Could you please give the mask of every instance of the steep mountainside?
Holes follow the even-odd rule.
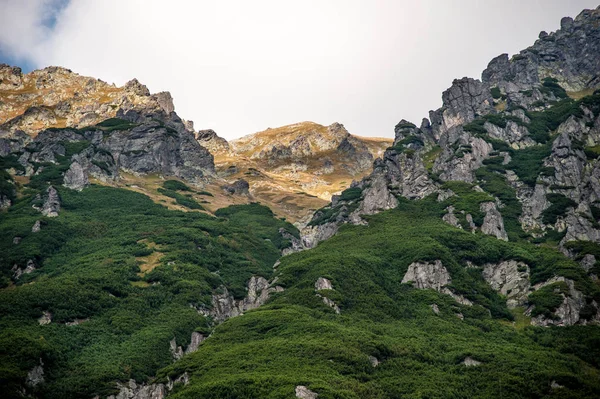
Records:
[[[600,7],[562,20],[560,31],[542,34],[533,46],[510,58],[505,54],[492,60],[480,79],[458,78],[442,95],[443,104],[418,126],[403,119],[395,128],[395,139],[367,173],[360,166],[380,147],[348,135],[341,125],[322,126],[306,123],[265,131],[228,144],[212,131],[197,131],[145,94],[146,101],[119,108],[104,121],[84,127],[21,132],[7,121],[1,139],[0,286],[0,383],[4,397],[144,399],[183,398],[600,398],[600,121]],[[253,202],[252,187],[269,180],[290,180],[282,191],[296,192],[316,174],[333,168],[331,184],[343,186],[336,174],[348,171],[346,159],[357,160],[351,173],[368,174],[318,210],[302,232],[264,206]],[[12,73],[3,75],[1,84],[13,91],[20,81]],[[247,202],[226,207],[227,197]],[[216,169],[206,147],[216,155]],[[228,183],[217,174],[234,176]],[[333,161],[325,165],[322,153]]]
[[[221,139],[212,131],[202,131],[197,134],[199,142],[208,148],[214,156],[217,173],[221,176],[230,179],[244,179],[249,183],[251,195],[258,200],[271,206],[284,209],[283,213],[291,220],[304,218],[327,203],[333,194],[341,192],[355,180],[359,180],[371,172],[373,160],[381,155],[392,143],[392,139],[371,138],[352,136],[341,124],[335,123],[327,127],[310,122],[303,122],[252,134],[228,143]]]
[[[25,177],[37,172],[34,163],[54,162],[56,157],[64,155],[63,143],[78,143],[79,151],[72,160],[66,185],[79,190],[91,181],[146,193],[158,201],[173,202],[156,189],[162,184],[156,184],[149,174],[179,177],[199,185],[203,191],[212,194],[212,198],[198,197],[212,213],[223,206],[259,201],[268,205],[279,215],[292,221],[305,220],[317,209],[325,205],[334,193],[338,193],[370,172],[373,160],[392,144],[392,140],[353,137],[339,124],[326,127],[307,122],[261,132],[229,143],[211,130],[194,131],[193,122],[182,120],[176,115],[172,97],[168,92],[153,94],[135,79],[120,88],[92,78],[81,76],[65,68],[50,67],[23,75],[19,68],[0,65],[0,151],[2,155],[14,154],[25,169]],[[216,157],[216,175],[211,157],[206,148]],[[92,146],[85,148],[83,142],[89,142]],[[194,137],[200,146],[193,142]]]

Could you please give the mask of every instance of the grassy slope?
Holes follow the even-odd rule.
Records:
[[[43,358],[46,382],[39,395],[50,398],[91,397],[95,394],[108,394],[114,390],[114,381],[132,378],[142,381],[170,363],[169,342],[175,336],[179,345],[186,345],[193,330],[209,330],[209,323],[189,305],[209,305],[212,291],[224,283],[237,298],[245,295],[245,284],[251,275],[271,276],[273,264],[286,242],[280,239],[278,228],[283,227],[297,234],[292,226],[273,217],[269,209],[258,205],[239,206],[220,219],[197,212],[172,211],[154,203],[146,196],[121,189],[93,186],[81,192],[61,188],[62,209],[58,218],[44,218],[30,206],[33,190],[0,216],[0,269],[4,277],[4,287],[0,290],[0,383],[8,396],[24,380],[26,373]],[[16,286],[8,281],[12,264],[24,265],[28,259],[34,259],[39,269],[22,277]],[[159,266],[145,275],[140,274],[139,261],[154,251],[163,253]],[[41,327],[37,321],[43,311],[52,312],[53,322]],[[43,227],[39,233],[31,233],[31,226],[41,218]],[[90,320],[76,326],[65,326],[65,322],[86,318]],[[22,237],[22,242],[15,246],[12,242],[14,236]],[[248,234],[251,229],[258,230],[260,234]]]
[[[219,326],[197,352],[162,371],[159,380],[168,375],[175,377],[186,371],[191,375],[190,385],[177,387],[173,398],[292,398],[295,385],[305,385],[319,393],[319,398],[422,398],[553,397],[597,397],[600,393],[597,346],[600,336],[596,327],[547,328],[515,329],[501,298],[482,281],[480,269],[466,268],[465,261],[470,260],[477,264],[511,258],[528,260],[540,274],[560,263],[559,273],[579,275],[575,265],[553,250],[532,245],[507,243],[485,236],[460,231],[439,221],[439,205],[429,199],[419,202],[403,202],[399,208],[369,218],[370,227],[346,226],[334,237],[310,251],[294,254],[281,260],[279,281],[287,288],[269,304]],[[441,259],[452,275],[454,289],[479,304],[471,308],[457,304],[449,297],[430,290],[418,290],[400,282],[408,266],[412,261]],[[340,306],[342,313],[338,316],[315,295],[314,282],[321,276],[331,279],[335,290],[325,294]],[[468,356],[483,362],[482,366],[468,368],[460,363]],[[552,380],[566,387],[554,393],[550,387]],[[375,368],[370,365],[369,356],[378,358],[382,363]],[[436,303],[442,313],[435,315],[429,306]],[[459,311],[466,317],[462,322],[456,315]]]

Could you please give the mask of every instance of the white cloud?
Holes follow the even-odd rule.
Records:
[[[169,90],[173,94],[177,111],[181,117],[194,120],[197,128],[212,128],[228,139],[267,128],[305,120],[328,124],[338,120],[352,132],[361,135],[392,136],[395,123],[403,117],[418,123],[428,110],[440,106],[441,91],[449,86],[453,78],[465,76],[478,77],[491,58],[503,52],[513,53],[533,43],[539,30],[557,30],[561,16],[576,14],[585,7],[595,7],[592,1],[577,0],[527,1],[508,0],[494,5],[474,0],[421,1],[403,0],[289,0],[160,1],[156,0],[72,0],[57,17],[55,29],[44,28],[41,21],[48,18],[50,0],[0,0],[0,45],[16,56],[32,60],[36,66],[58,65],[120,85],[135,76],[153,91]]]

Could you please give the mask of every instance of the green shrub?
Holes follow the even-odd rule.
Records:
[[[167,190],[176,191],[193,191],[186,184],[180,181],[176,180],[168,180],[163,183],[163,188]]]
[[[564,298],[563,295],[567,295],[569,291],[567,284],[563,282],[559,282],[545,286],[530,294],[528,298],[529,303],[534,306],[532,313],[532,316],[544,315],[545,317],[552,318],[554,317],[553,313],[562,303]]]
[[[577,203],[574,201],[561,194],[552,193],[547,195],[547,200],[552,204],[547,209],[543,211],[542,216],[542,220],[544,224],[555,224],[559,216],[564,216],[569,208],[577,207]]]
[[[343,201],[353,201],[358,199],[361,198],[362,194],[362,189],[358,187],[352,187],[354,188],[349,188],[343,191],[340,196],[340,200]]]
[[[502,96],[502,94],[499,88],[498,87],[494,87],[490,89],[491,93],[491,94],[494,99],[500,99]]]

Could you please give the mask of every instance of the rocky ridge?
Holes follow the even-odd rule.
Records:
[[[576,19],[563,18],[560,30],[549,34],[543,32],[533,46],[510,58],[505,53],[491,61],[479,80],[469,78],[455,79],[451,87],[442,93],[442,107],[430,113],[418,126],[404,119],[396,126],[394,143],[374,164],[372,173],[338,196],[334,196],[330,204],[316,212],[307,227],[302,231],[304,247],[310,248],[335,234],[342,223],[365,224],[363,216],[394,208],[404,199],[416,200],[435,195],[439,203],[448,204],[443,220],[457,228],[490,235],[505,241],[525,239],[533,241],[558,239],[560,249],[567,255],[582,262],[591,278],[597,277],[596,263],[582,242],[600,243],[600,203],[598,183],[600,133],[600,93],[594,91],[600,87],[600,32],[597,28],[600,18],[600,9],[583,11]],[[511,260],[492,267],[482,265],[484,277],[497,290],[506,295],[510,306],[528,306],[527,296],[537,289],[529,287],[528,266]],[[579,318],[570,316],[582,309],[581,293],[565,290],[565,308],[558,308],[551,318],[540,316],[531,322],[540,325],[552,324],[569,325],[580,322]],[[469,192],[455,193],[453,187],[467,188],[488,198],[479,202],[479,209],[457,209],[455,204]]]
[[[0,116],[0,156],[16,156],[20,168],[14,172],[18,175],[31,176],[42,172],[45,164],[65,164],[69,166],[64,175],[64,185],[79,191],[88,185],[90,176],[106,183],[117,180],[121,172],[143,175],[155,173],[178,177],[192,182],[201,183],[214,174],[213,156],[195,140],[194,133],[186,128],[186,122],[177,116],[170,93],[164,92],[151,95],[147,87],[134,79],[120,88],[95,79],[78,75],[65,68],[50,67],[23,75],[19,69],[2,64],[0,68],[0,80],[4,83],[0,92]]]

